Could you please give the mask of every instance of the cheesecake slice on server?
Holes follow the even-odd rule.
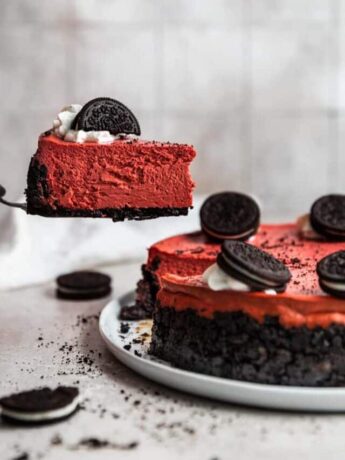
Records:
[[[99,98],[89,102],[85,106],[73,105],[62,110],[54,122],[53,129],[41,135],[38,142],[38,149],[31,161],[28,174],[27,195],[27,213],[50,217],[107,217],[117,221],[128,219],[140,220],[166,216],[186,215],[192,204],[192,192],[194,185],[189,172],[189,167],[196,154],[193,146],[166,142],[148,141],[139,139],[140,129],[138,122],[130,110],[119,102],[108,98]]]

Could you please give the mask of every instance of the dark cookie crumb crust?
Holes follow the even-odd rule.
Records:
[[[154,313],[154,321],[150,353],[175,365],[180,368],[200,373],[238,380],[270,384],[308,386],[345,386],[345,326],[334,324],[327,328],[317,327],[311,330],[305,327],[293,328],[283,328],[276,317],[266,317],[263,325],[242,312],[216,313],[212,320],[199,316],[191,309],[179,312],[172,308],[158,305]]]
[[[155,258],[150,265],[143,264],[141,268],[142,272],[142,279],[139,280],[137,284],[135,300],[135,307],[138,311],[141,310],[142,314],[141,318],[135,318],[140,319],[151,318],[154,310],[156,299],[157,294],[159,289],[159,285],[155,271],[158,269],[160,262],[159,258]]]
[[[136,208],[131,208],[127,207],[119,208],[106,208],[94,210],[76,209],[70,209],[56,205],[55,208],[42,204],[42,197],[46,198],[50,195],[49,185],[46,179],[47,172],[45,166],[41,165],[35,160],[32,159],[29,169],[27,181],[28,185],[25,192],[27,199],[27,213],[33,215],[39,215],[45,217],[78,217],[101,218],[111,218],[114,222],[128,220],[141,220],[152,219],[162,217],[188,215],[188,207]]]

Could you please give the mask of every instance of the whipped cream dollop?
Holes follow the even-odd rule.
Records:
[[[301,216],[297,219],[297,227],[299,232],[303,238],[311,240],[318,240],[324,238],[314,230],[311,224],[310,219],[310,214],[306,214]]]
[[[209,288],[215,291],[228,290],[232,290],[242,292],[246,292],[250,290],[249,286],[237,280],[226,273],[215,263],[206,269],[206,270],[203,274],[203,280],[208,284]]]
[[[210,289],[216,291],[228,290],[240,292],[246,292],[251,291],[251,287],[248,285],[238,280],[226,273],[221,269],[217,263],[216,263],[207,268],[203,275],[203,279],[207,284]],[[263,292],[269,295],[275,295],[278,293],[273,289],[268,289]]]
[[[137,136],[130,134],[122,134],[114,135],[107,131],[88,131],[71,129],[71,127],[75,118],[82,108],[82,105],[76,104],[71,104],[71,105],[64,107],[58,114],[56,118],[53,122],[52,132],[58,137],[68,142],[80,143],[93,142],[104,144],[108,144],[120,139],[127,139],[125,140],[137,139]]]

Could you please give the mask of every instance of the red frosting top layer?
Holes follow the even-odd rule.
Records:
[[[134,141],[118,140],[111,144],[85,143],[76,143],[66,142],[52,135],[40,136],[38,149],[34,158],[40,165],[44,166],[47,172],[48,197],[42,195],[42,204],[54,207],[58,205],[70,209],[84,209],[93,210],[107,208],[135,207],[139,208],[160,207],[190,207],[192,203],[192,192],[194,184],[189,173],[189,166],[196,154],[192,146],[186,145],[144,141],[140,140]]]
[[[271,253],[286,264],[292,273],[292,279],[283,294],[271,295],[257,292],[211,291],[203,281],[199,270],[199,275],[180,276],[175,274],[161,274],[163,289],[159,292],[158,297],[162,305],[172,306],[177,309],[194,308],[202,315],[211,317],[215,311],[236,311],[241,310],[254,317],[259,321],[263,321],[265,315],[278,316],[280,321],[285,327],[302,326],[312,327],[319,326],[326,327],[333,322],[345,324],[345,300],[338,299],[326,294],[320,289],[317,275],[315,270],[317,261],[328,254],[345,248],[344,242],[315,241],[302,239],[299,235],[297,228],[293,223],[282,225],[262,225],[256,236],[249,242]]]

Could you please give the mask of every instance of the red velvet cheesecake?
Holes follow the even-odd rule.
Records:
[[[220,249],[220,244],[210,241],[204,233],[200,231],[192,233],[173,236],[160,241],[156,243],[149,248],[147,261],[142,267],[142,278],[138,283],[136,293],[136,306],[142,310],[144,315],[151,317],[155,305],[156,297],[159,287],[159,281],[162,275],[167,273],[176,274],[182,276],[194,275],[203,273],[210,265],[214,263],[217,255]]]
[[[142,219],[155,217],[186,214],[192,205],[192,192],[194,185],[189,172],[189,166],[196,154],[193,146],[135,140],[118,140],[110,144],[86,143],[73,143],[62,140],[51,134],[40,136],[38,149],[31,161],[28,177],[27,199],[28,213],[50,216],[110,217],[115,220],[134,219]]]
[[[68,106],[60,112],[51,131],[40,136],[37,151],[31,161],[28,174],[27,199],[27,213],[45,216],[109,217],[116,221],[127,219],[139,220],[164,216],[186,215],[192,204],[192,192],[194,185],[189,172],[189,167],[196,154],[194,148],[190,145],[138,140],[140,129],[134,116],[123,104],[108,98],[100,98],[89,102],[83,107],[76,105]]]
[[[223,377],[271,384],[332,386],[345,384],[345,301],[326,294],[320,289],[316,267],[317,262],[327,255],[345,248],[345,242],[307,240],[302,238],[295,224],[280,225],[262,225],[250,243],[266,251],[285,263],[293,276],[284,293],[274,295],[263,292],[239,292],[227,290],[215,291],[209,288],[201,274],[205,268],[206,260],[198,261],[202,253],[207,251],[207,244],[200,241],[201,254],[192,255],[188,251],[188,259],[194,258],[195,275],[182,269],[171,273],[160,272],[159,280],[161,285],[155,309],[151,353],[182,368]],[[176,263],[169,261],[170,267],[182,267],[181,254],[175,254]],[[215,261],[215,256],[210,254],[209,264]],[[187,266],[193,266],[190,259]]]

